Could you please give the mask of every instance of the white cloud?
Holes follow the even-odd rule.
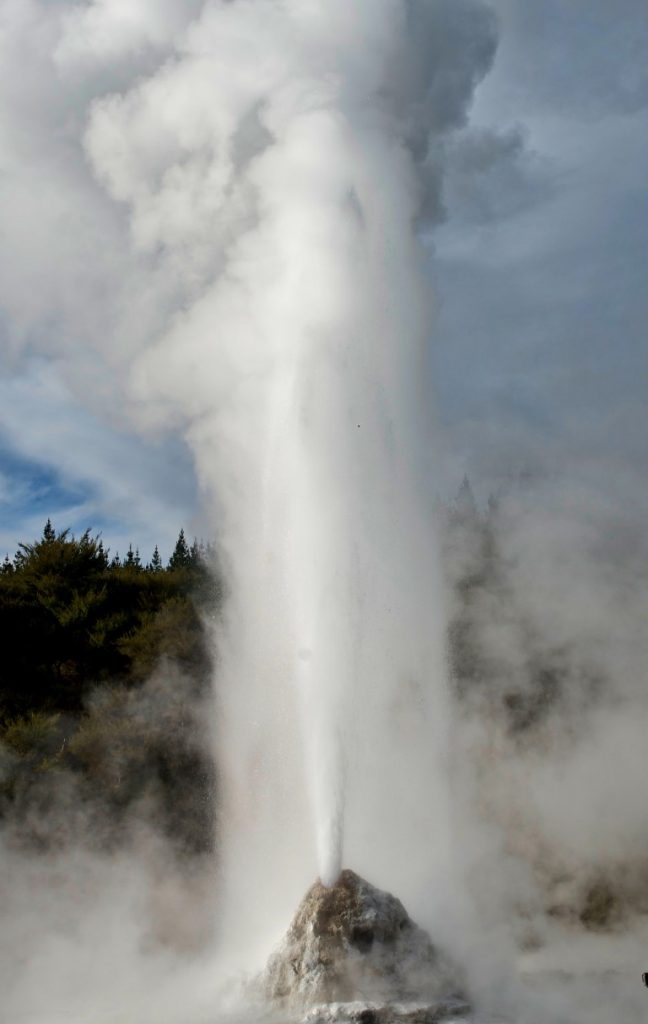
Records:
[[[31,540],[41,533],[44,520],[50,513],[58,529],[71,526],[76,530],[103,528],[106,542],[123,553],[131,541],[148,558],[156,542],[164,554],[169,552],[182,525],[188,533],[201,531],[194,503],[194,485],[189,456],[173,445],[152,442],[144,443],[96,418],[78,402],[65,385],[55,365],[41,361],[31,363],[22,374],[0,381],[0,429],[12,459],[33,462],[36,476],[47,470],[56,478],[48,483],[53,509],[35,502],[26,483],[6,487],[5,498],[15,507],[10,521],[6,517],[0,536],[0,547],[13,553],[18,540]],[[75,496],[66,504],[65,492]]]

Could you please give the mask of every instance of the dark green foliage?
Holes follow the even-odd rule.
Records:
[[[137,570],[141,568],[141,562],[138,549],[134,552],[131,543],[128,550],[127,555],[124,561],[124,567]]]
[[[61,751],[62,745],[62,737],[60,729],[60,714],[49,715],[43,712],[32,711],[26,717],[8,721],[3,732],[3,742],[10,751],[23,758],[28,759],[39,768],[49,767],[55,762]]]
[[[119,629],[114,582],[109,578],[103,546],[86,531],[80,539],[69,538],[67,531],[54,535],[49,522],[42,539],[32,544],[21,544],[14,560],[14,572],[0,575],[0,619],[3,635],[12,639],[4,648],[2,683],[0,694],[0,721],[31,711],[80,710],[85,688],[92,681],[122,671],[125,667],[124,660],[111,640]]]
[[[81,713],[87,692],[99,683],[118,680],[129,686],[144,679],[162,656],[176,658],[197,680],[204,679],[208,669],[197,602],[212,606],[220,600],[220,590],[198,554],[192,556],[182,533],[175,551],[186,550],[186,558],[178,556],[165,573],[158,566],[145,569],[131,545],[123,565],[117,557],[109,563],[102,541],[87,531],[78,539],[65,531],[55,534],[49,519],[41,540],[30,544],[21,544],[11,566],[0,574],[0,622],[4,637],[12,637],[4,651],[2,679],[0,687],[0,723],[32,711]]]
[[[170,558],[168,566],[169,570],[186,569],[192,566],[192,552],[187,543],[183,529],[181,529],[173,552]]]
[[[0,624],[4,641],[0,695],[0,817],[35,821],[34,802],[42,802],[41,815],[74,792],[74,807],[110,805],[112,816],[144,798],[155,805],[165,828],[186,847],[202,848],[212,840],[206,822],[211,812],[212,764],[196,737],[195,707],[205,698],[211,663],[202,625],[202,615],[218,610],[223,588],[205,561],[213,552],[194,543],[189,549],[182,530],[168,568],[164,570],[156,546],[151,565],[143,568],[138,552],[130,546],[123,564],[117,554],[111,562],[100,538],[87,531],[77,539],[66,530],[57,533],[48,519],[40,541],[21,545],[12,562],[7,557],[0,573]]]
[[[202,627],[193,604],[180,594],[167,599],[157,610],[145,612],[137,628],[120,642],[120,650],[129,659],[130,675],[134,680],[143,681],[148,678],[162,657],[170,659],[196,680],[202,679],[208,672],[209,661],[204,643]]]

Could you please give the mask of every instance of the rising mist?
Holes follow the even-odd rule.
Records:
[[[189,885],[167,882],[168,852],[147,832],[128,854],[108,861],[78,852],[83,885],[70,896],[66,862],[9,864],[17,880],[8,911],[32,956],[12,995],[12,1011],[31,1020],[51,1019],[52,1004],[80,1017],[101,1003],[110,1020],[113,978],[120,978],[125,1019],[200,1020],[237,998],[226,979],[260,967],[304,891],[318,873],[329,884],[347,864],[394,891],[467,962],[475,990],[487,1001],[520,1005],[511,967],[518,946],[544,941],[545,891],[578,886],[579,871],[619,863],[645,838],[636,803],[615,805],[615,828],[598,829],[601,803],[588,803],[601,745],[613,751],[632,738],[623,787],[630,786],[640,763],[640,735],[618,645],[600,641],[618,590],[596,573],[592,545],[581,547],[578,517],[551,509],[559,542],[521,505],[496,526],[508,573],[482,581],[470,609],[471,642],[478,648],[489,690],[460,686],[446,641],[457,593],[483,538],[474,523],[455,531],[441,558],[435,499],[440,486],[428,347],[435,327],[428,268],[433,230],[442,218],[447,138],[465,126],[475,90],[496,57],[497,25],[489,6],[476,0],[243,0],[211,2],[52,4],[27,1],[3,4],[4,123],[11,187],[4,225],[13,256],[0,294],[12,325],[10,347],[56,359],[65,381],[108,418],[152,436],[174,431],[191,449],[209,526],[217,538],[229,596],[222,620],[210,626],[215,668],[210,728],[218,770],[217,869]],[[534,686],[529,652],[555,659],[575,685],[521,741],[510,728],[510,677],[522,691]],[[172,925],[150,932],[143,892],[162,905],[167,923],[198,903],[209,906],[206,951],[188,956]],[[555,614],[555,590],[570,594],[569,613]],[[72,966],[79,948],[101,952]]]

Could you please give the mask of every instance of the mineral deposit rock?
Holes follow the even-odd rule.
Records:
[[[357,1001],[350,1003],[340,1003],[324,1004],[310,1010],[303,1019],[302,1024],[460,1024],[466,1024],[466,1014],[470,1013],[470,1007],[465,1001],[457,998],[450,997],[429,1003],[376,1003]]]
[[[271,957],[260,981],[264,995],[278,1005],[301,1012],[312,1011],[309,1019],[315,1021],[357,1019],[367,1024],[395,1019],[396,1004],[410,1004],[401,1008],[401,1019],[424,1022],[442,1018],[442,1005],[458,1005],[461,1000],[462,984],[460,973],[432,943],[428,935],[410,919],[401,902],[390,894],[376,888],[350,870],[344,870],[334,887],[328,888],[317,882],[307,892],[280,946]]]

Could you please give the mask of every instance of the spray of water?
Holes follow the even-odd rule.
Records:
[[[220,644],[218,745],[222,763],[225,872],[239,922],[250,875],[284,904],[281,877],[291,893],[312,873],[304,823],[311,814],[320,877],[332,885],[342,866],[343,844],[356,863],[382,844],[394,864],[403,857],[384,838],[407,827],[421,839],[420,778],[432,789],[443,732],[442,629],[429,491],[432,480],[427,412],[430,384],[425,355],[430,331],[428,293],[417,230],[438,207],[439,180],[429,136],[460,120],[477,76],[486,69],[493,52],[492,23],[481,6],[467,0],[414,4],[400,0],[241,0],[208,4],[187,32],[180,55],[126,93],[96,102],[85,141],[95,174],[114,198],[129,205],[135,242],[147,251],[162,247],[185,289],[185,304],[165,331],[135,362],[133,387],[148,411],[179,418],[194,452],[201,481],[214,506],[231,585],[228,619]],[[448,30],[470,41],[471,51],[449,69],[436,36]],[[350,820],[362,802],[362,825]]]
[[[119,0],[50,5],[6,3],[7,133],[22,168],[49,161],[37,184],[17,173],[6,225],[16,254],[2,296],[10,317],[51,354],[54,322],[66,378],[112,405],[112,384],[118,382],[120,416],[127,406],[142,429],[176,429],[190,445],[229,581],[226,620],[217,632],[217,736],[223,893],[218,915],[231,948],[255,935],[266,946],[316,873],[332,884],[344,861],[414,902],[434,874],[445,831],[440,768],[445,726],[442,626],[430,494],[435,484],[428,411],[431,384],[425,356],[430,337],[429,288],[420,236],[440,216],[444,134],[463,124],[476,83],[490,66],[495,46],[494,20],[481,0],[146,0],[133,11]],[[20,239],[56,237],[56,258],[38,263],[36,243],[21,279]],[[33,90],[14,103],[14,86],[28,66]],[[83,210],[60,231],[61,209]],[[39,119],[32,139],[32,95]]]

